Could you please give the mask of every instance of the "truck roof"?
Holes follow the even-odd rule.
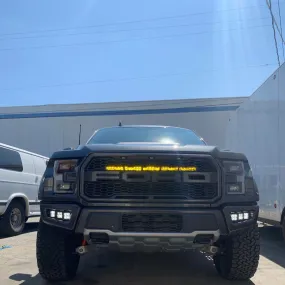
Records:
[[[123,126],[118,126],[106,127],[103,129],[110,128],[125,128],[123,127],[132,128],[154,128],[152,127],[159,128],[177,128],[181,129],[190,130],[190,129],[173,126],[161,125],[121,125]]]

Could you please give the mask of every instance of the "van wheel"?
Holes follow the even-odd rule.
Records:
[[[24,228],[25,224],[25,211],[24,207],[20,202],[16,201],[12,201],[8,207],[6,211],[2,220],[1,221],[0,232],[6,236],[13,236],[21,234]]]

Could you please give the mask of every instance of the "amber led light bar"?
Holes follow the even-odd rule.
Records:
[[[108,165],[110,166],[106,166],[105,170],[110,171],[128,171],[145,172],[143,171],[152,172],[161,172],[159,171],[166,172],[173,172],[177,171],[186,172],[193,172],[197,171],[197,168],[194,166],[183,166],[179,167],[165,166],[139,166],[141,165],[133,166],[128,166],[126,165],[122,166],[112,165]]]

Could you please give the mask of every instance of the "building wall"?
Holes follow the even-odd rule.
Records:
[[[228,121],[231,115],[246,98],[241,96],[240,98],[228,98],[185,100],[151,101],[145,102],[130,102],[91,104],[61,105],[34,106],[32,107],[16,107],[0,108],[0,142],[21,148],[48,156],[55,151],[68,147],[74,147],[78,145],[80,124],[82,126],[81,143],[85,143],[95,130],[99,128],[117,125],[120,121],[124,124],[146,124],[167,125],[190,128],[197,132],[200,135],[210,144],[225,147],[225,132]]]

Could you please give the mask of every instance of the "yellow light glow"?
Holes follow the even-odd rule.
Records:
[[[142,171],[142,167],[140,166],[124,166],[124,170],[127,171]]]
[[[124,171],[124,167],[122,166],[107,166],[106,169],[108,171]]]
[[[160,171],[160,167],[154,166],[146,166],[145,168],[144,166],[142,170],[145,171],[150,171],[155,172],[156,171]]]
[[[161,169],[161,171],[177,171],[180,169],[178,167],[174,167],[162,166]]]
[[[178,171],[183,172],[194,172],[198,169],[194,166],[177,167],[167,166],[151,166],[153,165],[145,166],[139,166],[141,165],[133,166],[126,166],[128,165],[121,166],[111,165],[104,168],[108,171],[127,171],[146,172],[160,172],[158,171],[165,172],[174,172]]]
[[[198,169],[197,168],[192,166],[193,167],[179,167],[179,171],[194,172]]]

